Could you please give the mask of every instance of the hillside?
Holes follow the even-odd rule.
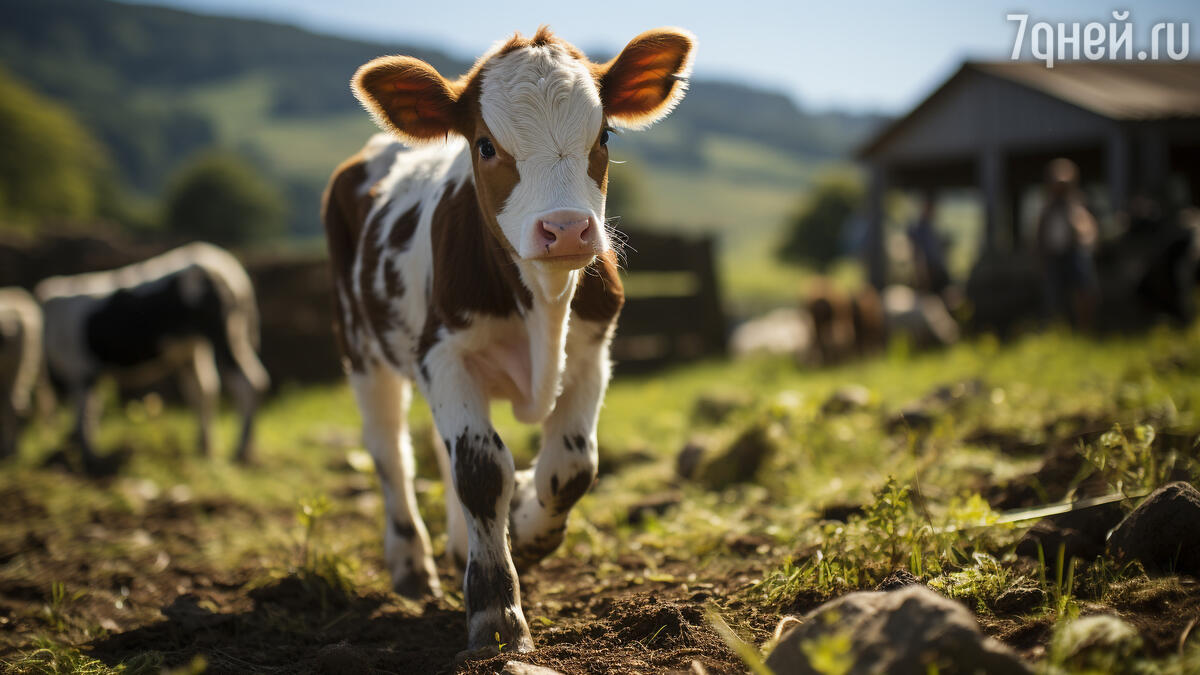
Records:
[[[418,45],[377,44],[323,35],[269,22],[198,15],[171,9],[88,0],[0,0],[0,64],[35,90],[66,105],[106,148],[127,187],[145,197],[155,199],[174,171],[193,154],[215,144],[242,153],[284,190],[291,204],[290,233],[301,238],[319,232],[316,214],[320,190],[329,171],[339,160],[356,150],[374,129],[348,91],[347,83],[356,66],[381,53],[407,53],[426,59],[448,75],[464,71],[469,63]],[[697,80],[684,103],[669,120],[647,132],[623,135],[614,145],[614,157],[629,164],[613,166],[615,179],[628,178],[638,193],[625,222],[656,223],[695,230],[736,231],[739,249],[763,250],[816,172],[842,157],[880,121],[870,116],[807,113],[781,94],[725,82]]]

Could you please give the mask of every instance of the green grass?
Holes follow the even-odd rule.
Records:
[[[963,441],[978,428],[1013,432],[1038,441],[1053,421],[1076,415],[1120,423],[1130,434],[1084,450],[1112,460],[1096,470],[1115,483],[1148,487],[1167,475],[1141,451],[1152,429],[1200,427],[1200,325],[1184,330],[1156,330],[1139,337],[1095,340],[1060,332],[1029,336],[1004,346],[985,336],[937,353],[911,355],[899,348],[878,359],[820,371],[802,370],[785,357],[702,363],[651,376],[616,378],[605,401],[598,439],[605,473],[570,518],[565,544],[553,555],[587,567],[597,579],[616,578],[628,584],[686,583],[669,561],[688,560],[706,575],[750,574],[739,597],[779,611],[802,596],[818,600],[867,587],[898,567],[927,578],[932,586],[986,614],[1001,591],[1015,584],[1040,585],[1047,594],[1047,615],[1069,618],[1082,591],[1094,602],[1120,600],[1138,592],[1136,571],[1061,564],[1047,550],[1041,573],[1011,569],[1004,559],[1022,528],[992,526],[996,515],[978,493],[989,484],[1036,468],[1036,462]],[[361,454],[356,407],[345,385],[285,390],[265,407],[259,421],[259,465],[244,469],[227,459],[238,422],[229,411],[221,416],[215,458],[196,457],[193,420],[186,411],[138,402],[118,407],[109,395],[98,444],[104,449],[131,448],[133,456],[118,478],[104,485],[38,466],[60,444],[70,424],[64,411],[26,436],[21,458],[0,476],[0,490],[17,485],[40,498],[45,511],[32,525],[86,532],[91,512],[142,515],[158,496],[249,505],[260,515],[252,524],[226,515],[198,516],[206,545],[179,554],[175,564],[221,569],[258,569],[262,582],[296,575],[320,598],[354,589],[386,592],[388,575],[381,565],[378,501],[367,506],[372,518],[347,520],[344,514],[364,506],[352,499],[334,496],[349,483],[374,483],[373,472]],[[79,618],[76,603],[88,602],[86,580],[54,578],[39,583],[49,590],[44,626],[49,641],[8,662],[16,672],[102,672],[71,646],[103,634]],[[689,442],[718,453],[755,426],[775,445],[755,481],[716,490],[675,478],[674,457]],[[885,422],[893,412],[942,385],[975,379],[983,383],[981,393],[941,416],[925,436],[889,432]],[[442,491],[429,440],[431,420],[426,406],[418,402],[411,418],[421,480],[417,495],[438,551],[444,547]],[[493,406],[495,425],[522,467],[533,458],[537,429],[517,424],[506,404]],[[95,542],[85,538],[77,542],[93,560],[143,560],[147,550],[132,537]],[[871,391],[868,407],[842,415],[823,414],[820,407],[835,389],[853,382]],[[630,506],[665,489],[680,493],[678,504],[634,524],[627,518]],[[819,522],[816,515],[828,504],[866,504],[865,513],[844,523]],[[760,551],[749,558],[733,538],[751,537]],[[733,401],[719,421],[706,411],[723,409],[712,402]],[[24,536],[11,525],[0,525],[0,538]],[[616,563],[631,556],[639,559],[636,568]]]

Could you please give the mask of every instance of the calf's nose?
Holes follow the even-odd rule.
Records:
[[[555,212],[544,216],[537,223],[536,234],[538,241],[539,257],[575,256],[595,253],[596,230],[589,215],[579,212]]]

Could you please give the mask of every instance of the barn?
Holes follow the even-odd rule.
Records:
[[[1046,164],[1056,157],[1069,157],[1080,167],[1082,182],[1096,197],[1091,205],[1102,224],[1111,225],[1135,195],[1145,194],[1177,207],[1200,202],[1200,61],[1163,62],[1074,62],[1057,64],[1051,69],[1038,62],[967,62],[914,109],[885,127],[860,148],[857,155],[869,175],[866,250],[870,278],[877,286],[886,283],[888,274],[884,243],[884,194],[890,190],[974,190],[979,197],[983,223],[981,259],[1027,249],[1022,234],[1022,204],[1042,181]]]

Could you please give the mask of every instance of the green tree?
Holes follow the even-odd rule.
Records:
[[[826,175],[817,184],[795,216],[789,221],[783,243],[779,250],[781,260],[801,264],[808,264],[821,271],[842,255],[843,228],[862,205],[864,193],[861,181],[851,174],[838,172]]]
[[[101,194],[102,175],[107,167],[107,161],[101,148],[65,108],[35,93],[0,68],[0,208],[0,226],[24,225],[50,218],[85,219],[94,217],[106,195]]]
[[[284,230],[286,207],[279,190],[239,157],[226,153],[211,153],[200,157],[182,169],[172,182],[165,205],[165,224],[170,232],[190,238],[201,239],[221,244],[239,244],[270,239],[282,235]]]

